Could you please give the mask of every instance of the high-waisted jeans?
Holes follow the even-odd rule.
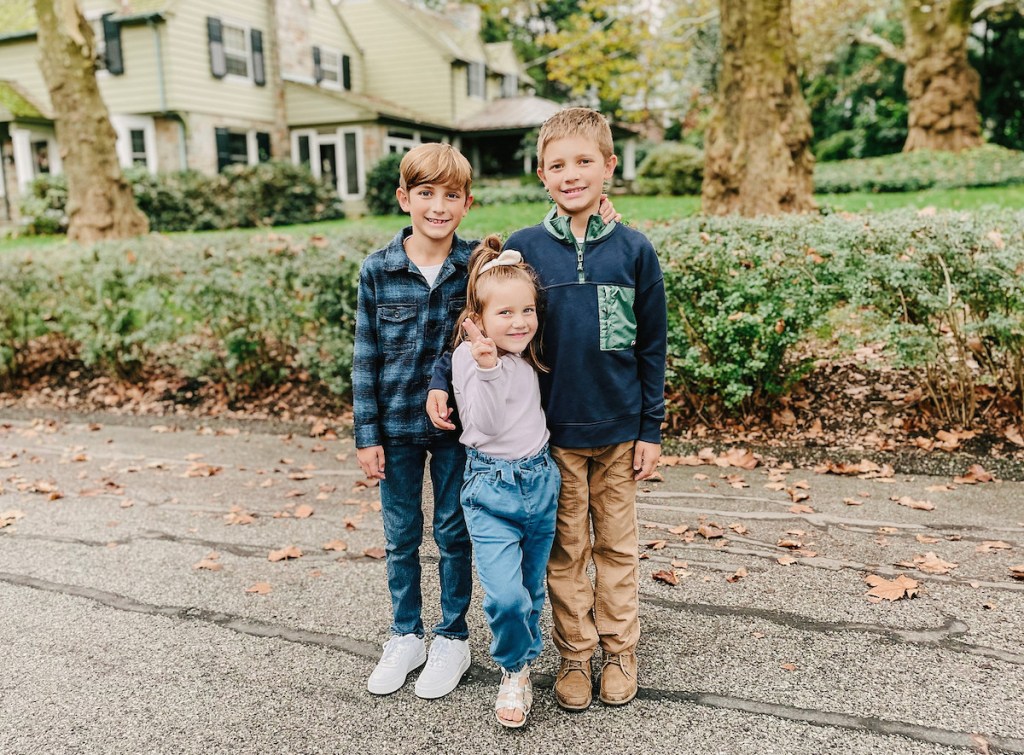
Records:
[[[547,563],[554,536],[560,478],[558,469],[546,449],[531,458],[512,461],[491,457],[472,449],[467,449],[466,473],[461,496],[466,522],[472,539],[477,572],[485,593],[483,605],[493,637],[490,649],[492,657],[504,669],[515,673],[539,656],[543,645],[540,618],[545,596],[544,583]]]

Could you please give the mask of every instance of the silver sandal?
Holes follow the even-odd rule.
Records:
[[[509,672],[504,670],[501,683],[495,705],[495,716],[500,724],[509,728],[518,728],[524,725],[532,705],[532,684],[529,676],[530,668],[528,664],[518,672]],[[502,719],[497,713],[504,710],[521,710],[523,714],[523,719],[519,721]]]

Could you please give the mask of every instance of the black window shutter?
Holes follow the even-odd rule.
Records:
[[[343,88],[350,91],[352,89],[351,76],[351,59],[349,55],[342,55],[342,76]]]
[[[121,25],[113,20],[113,12],[102,15],[102,27],[104,39],[106,68],[111,75],[120,75],[124,73],[124,66],[121,39]]]
[[[312,47],[313,56],[314,78],[316,83],[320,83],[323,79],[323,76],[321,64],[321,49],[317,46]]]
[[[258,158],[258,162],[268,162],[271,158],[271,145],[270,134],[266,132],[257,132],[256,137],[257,142]]]
[[[263,86],[266,84],[265,63],[263,47],[263,36],[261,31],[253,28],[250,33],[252,50],[254,83],[259,86]]]
[[[216,78],[223,78],[227,73],[225,53],[223,43],[222,24],[219,18],[212,17],[208,17],[207,22],[210,58],[211,74]]]
[[[218,166],[218,172],[222,171],[227,165],[231,164],[231,159],[229,133],[228,129],[224,128],[215,128]]]

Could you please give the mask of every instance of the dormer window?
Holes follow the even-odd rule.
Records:
[[[336,86],[340,83],[340,53],[321,48],[321,53],[320,60],[322,80]]]
[[[502,77],[502,96],[508,98],[514,97],[518,96],[518,76],[514,74],[507,74]]]
[[[468,83],[467,90],[468,96],[472,97],[485,98],[486,94],[486,67],[484,63],[480,62],[470,62],[468,68]]]
[[[223,42],[227,74],[245,77],[249,77],[249,53],[246,30],[241,27],[232,25],[228,23],[223,23]]]

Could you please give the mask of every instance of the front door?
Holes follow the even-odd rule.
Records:
[[[338,188],[338,176],[337,153],[336,143],[333,140],[329,142],[320,142],[319,147],[320,177],[334,187],[337,192]]]

